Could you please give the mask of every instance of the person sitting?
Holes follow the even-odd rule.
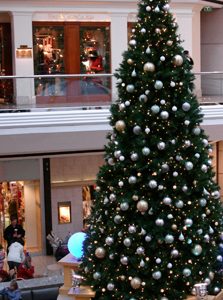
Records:
[[[0,295],[8,296],[7,297],[7,299],[10,300],[20,300],[22,299],[21,292],[18,287],[17,281],[16,280],[13,280],[10,282],[10,286],[2,289],[1,291],[0,289]]]
[[[29,279],[34,278],[34,266],[32,264],[32,260],[30,255],[28,252],[25,254],[25,258],[23,262],[18,266],[17,273],[17,279]]]

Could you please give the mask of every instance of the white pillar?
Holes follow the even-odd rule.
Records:
[[[119,66],[122,61],[122,55],[125,50],[127,50],[128,44],[128,15],[119,13],[121,14],[116,13],[118,14],[112,14],[111,19],[111,62],[112,68],[111,73],[113,74]],[[112,99],[115,100],[117,99],[116,78],[112,77]]]
[[[33,48],[32,27],[32,12],[12,12],[12,38],[14,47],[13,52],[13,66],[14,74],[20,76],[28,76],[34,74],[33,62],[33,58],[16,58],[16,49],[20,47],[20,45],[26,45],[29,47]],[[31,104],[35,101],[34,94],[34,79],[17,79],[15,83],[15,89],[14,89],[16,97],[16,101],[17,105]]]

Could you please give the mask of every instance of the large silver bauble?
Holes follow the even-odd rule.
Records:
[[[163,202],[165,205],[170,205],[172,201],[170,197],[164,197]]]
[[[144,147],[142,150],[142,152],[144,156],[148,156],[150,153],[150,149],[148,147]]]
[[[202,164],[201,169],[202,172],[206,173],[208,169],[208,166],[204,164]]]
[[[146,6],[146,11],[150,12],[151,10],[151,6]]]
[[[208,146],[209,143],[207,139],[203,139],[202,142],[205,147]]]
[[[134,134],[139,135],[141,132],[141,127],[137,125],[135,127],[134,125],[133,132]]]
[[[133,93],[135,89],[134,85],[130,84],[128,86],[127,84],[126,90],[127,92],[132,93]]]
[[[140,288],[142,282],[140,278],[138,277],[133,277],[130,282],[131,286],[133,289],[137,289]]]
[[[175,204],[177,208],[181,208],[185,205],[184,204],[182,200],[178,200]]]
[[[162,273],[160,271],[156,271],[152,273],[152,277],[156,280],[158,280],[162,277]]]
[[[160,114],[161,118],[165,120],[169,118],[169,113],[166,111],[162,111]]]
[[[214,293],[216,294],[220,292],[220,288],[218,287],[214,287]]]
[[[154,72],[155,70],[155,65],[152,63],[148,62],[144,64],[143,69],[145,72]]]
[[[148,99],[147,95],[143,94],[139,96],[139,101],[142,102],[146,103],[148,100]]]
[[[145,251],[145,249],[144,248],[140,246],[140,248],[139,246],[136,250],[136,253],[139,255],[143,255]]]
[[[125,130],[126,126],[125,122],[122,120],[120,120],[115,123],[115,127],[117,131],[122,132]]]
[[[136,46],[137,43],[136,40],[133,39],[129,41],[129,45],[134,46]]]
[[[146,242],[150,242],[152,239],[151,235],[146,235],[145,240]]]
[[[164,150],[166,146],[167,145],[163,142],[159,142],[157,145],[158,149],[160,150]]]
[[[156,219],[155,223],[157,224],[155,225],[162,227],[164,224],[164,220],[159,218],[157,219]]]
[[[160,110],[160,107],[158,105],[154,105],[151,107],[151,111],[155,114],[158,114]]]
[[[132,153],[131,156],[131,160],[133,161],[137,161],[138,159],[138,154],[136,153]]]
[[[144,200],[140,200],[137,204],[137,209],[141,212],[146,212],[148,209],[148,202]]]
[[[137,182],[137,178],[134,176],[130,176],[128,180],[129,183],[131,184],[135,184]]]
[[[120,260],[120,261],[123,265],[127,265],[128,263],[128,257],[124,256],[122,256]]]
[[[168,11],[170,10],[170,5],[169,4],[165,4],[163,7],[163,10],[167,12]]]
[[[190,103],[186,102],[182,104],[182,108],[185,112],[189,111],[191,107]]]
[[[191,274],[191,270],[188,268],[186,268],[183,270],[183,274],[185,277],[189,277]]]
[[[175,66],[181,66],[183,63],[183,57],[180,55],[175,55],[173,59],[173,62]]]
[[[193,169],[193,163],[189,161],[185,163],[185,167],[187,171],[188,169],[188,171]]]
[[[136,227],[134,225],[130,225],[128,229],[128,232],[132,234],[135,233],[136,233]]]
[[[171,256],[175,258],[179,256],[179,251],[177,249],[173,249],[171,252]]]
[[[155,84],[154,85],[155,89],[159,90],[163,88],[163,82],[159,80],[156,80]]]
[[[116,150],[115,152],[114,150],[114,154],[115,158],[119,158],[121,155],[121,151],[120,150]]]
[[[117,224],[120,224],[121,222],[121,216],[120,215],[116,215],[114,218],[114,222]]]
[[[131,245],[131,239],[129,238],[125,238],[123,242],[123,243],[126,247],[130,247]]]
[[[97,248],[96,248],[95,252],[95,256],[100,259],[104,258],[106,253],[105,249],[103,247],[99,247]]]
[[[129,204],[126,202],[124,202],[120,204],[120,209],[123,211],[127,211],[129,208]]]
[[[165,242],[168,244],[172,244],[174,240],[174,239],[173,235],[167,234],[165,237]]]
[[[96,280],[100,279],[101,277],[101,273],[100,272],[96,272],[93,274],[93,278]]]
[[[187,220],[186,218],[184,222],[185,226],[190,227],[193,225],[193,220],[189,218],[187,218]]]
[[[211,194],[214,199],[219,199],[220,197],[220,192],[219,191],[215,191],[211,193]]]
[[[196,256],[202,255],[201,254],[203,249],[202,249],[201,245],[198,244],[194,246],[192,250],[192,253]]]
[[[153,180],[150,180],[149,182],[149,186],[151,189],[155,189],[157,186],[157,181]]]
[[[107,289],[110,291],[114,290],[114,286],[115,287],[113,283],[108,283],[107,285]]]
[[[193,133],[196,135],[200,135],[201,131],[202,130],[198,127],[197,127],[193,129]]]
[[[114,242],[114,241],[113,237],[107,237],[105,240],[106,244],[109,246],[113,244]]]

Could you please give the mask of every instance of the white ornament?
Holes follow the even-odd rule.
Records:
[[[150,12],[151,11],[151,7],[150,6],[146,6],[146,11]]]
[[[115,287],[113,283],[108,283],[107,285],[107,289],[110,291],[114,290],[114,286]]]
[[[133,161],[137,161],[138,159],[138,154],[136,153],[132,153],[131,156],[131,160]]]
[[[162,111],[160,114],[161,118],[165,120],[169,118],[169,113],[166,111]]]
[[[144,34],[145,32],[146,34],[146,29],[144,28],[143,28],[139,31]]]
[[[155,114],[159,113],[160,109],[161,108],[157,105],[154,105],[151,107],[151,111]]]
[[[146,54],[150,54],[151,52],[151,50],[149,46],[148,46],[146,50]]]
[[[175,55],[173,61],[174,65],[177,66],[181,66],[183,63],[183,57],[180,55]]]
[[[128,106],[130,106],[130,101],[125,101],[125,105]]]
[[[154,85],[155,89],[159,90],[163,88],[163,82],[159,80],[156,80],[155,84]]]
[[[166,197],[163,199],[163,203],[166,205],[170,205],[172,201],[170,197]]]
[[[148,97],[144,94],[143,94],[139,96],[139,101],[142,102],[146,103],[148,99]]]
[[[172,111],[176,112],[177,111],[177,107],[175,106],[173,106],[172,109]]]
[[[189,161],[185,163],[185,167],[187,171],[188,169],[188,171],[193,169],[193,163]]]
[[[141,283],[142,283],[140,278],[138,277],[133,277],[130,282],[132,288],[135,289],[139,289],[141,285]]]
[[[152,273],[152,277],[156,280],[158,280],[162,277],[162,273],[160,271],[156,271]]]
[[[182,104],[182,108],[185,112],[189,111],[191,107],[190,103],[186,102]]]
[[[141,127],[137,125],[135,126],[134,126],[133,130],[134,134],[139,135],[141,132]]]
[[[148,62],[144,64],[143,69],[145,72],[154,72],[155,70],[155,65],[152,63]]]
[[[170,85],[171,87],[175,87],[176,85],[176,83],[172,81],[171,80]]]
[[[165,56],[161,56],[160,59],[162,62],[165,61]]]
[[[155,222],[157,226],[158,226],[162,227],[164,224],[164,220],[159,218],[155,221]]]
[[[134,70],[136,69],[134,69],[131,74],[132,77],[136,77],[137,75],[136,71]]]
[[[149,186],[151,189],[155,189],[157,186],[157,182],[154,180],[150,180],[149,182]]]
[[[129,183],[131,184],[135,184],[137,182],[137,178],[134,176],[130,176],[128,180]]]
[[[143,213],[147,211],[148,209],[148,202],[144,200],[140,200],[137,204],[137,209],[141,212]]]
[[[148,147],[144,147],[142,150],[142,152],[144,156],[148,156],[150,153],[150,149]]]
[[[129,45],[134,46],[136,46],[137,43],[136,40],[133,39],[129,41]]]
[[[131,246],[131,242],[130,238],[125,238],[123,242],[123,243],[126,247],[130,247]]]
[[[127,92],[132,93],[133,93],[135,89],[134,85],[130,84],[128,86],[127,84],[126,90]]]
[[[163,142],[159,142],[157,146],[159,150],[164,150],[166,146],[167,145]]]
[[[126,202],[124,202],[120,204],[120,209],[123,211],[127,211],[129,208],[129,204]]]

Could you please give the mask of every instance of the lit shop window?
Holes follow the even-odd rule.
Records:
[[[34,71],[36,75],[40,75],[63,74],[64,72],[64,26],[34,26],[33,29],[34,59]],[[62,79],[43,79],[39,78],[35,83],[36,95],[46,95],[44,96],[53,95],[64,95],[64,90],[63,85],[64,83]]]

